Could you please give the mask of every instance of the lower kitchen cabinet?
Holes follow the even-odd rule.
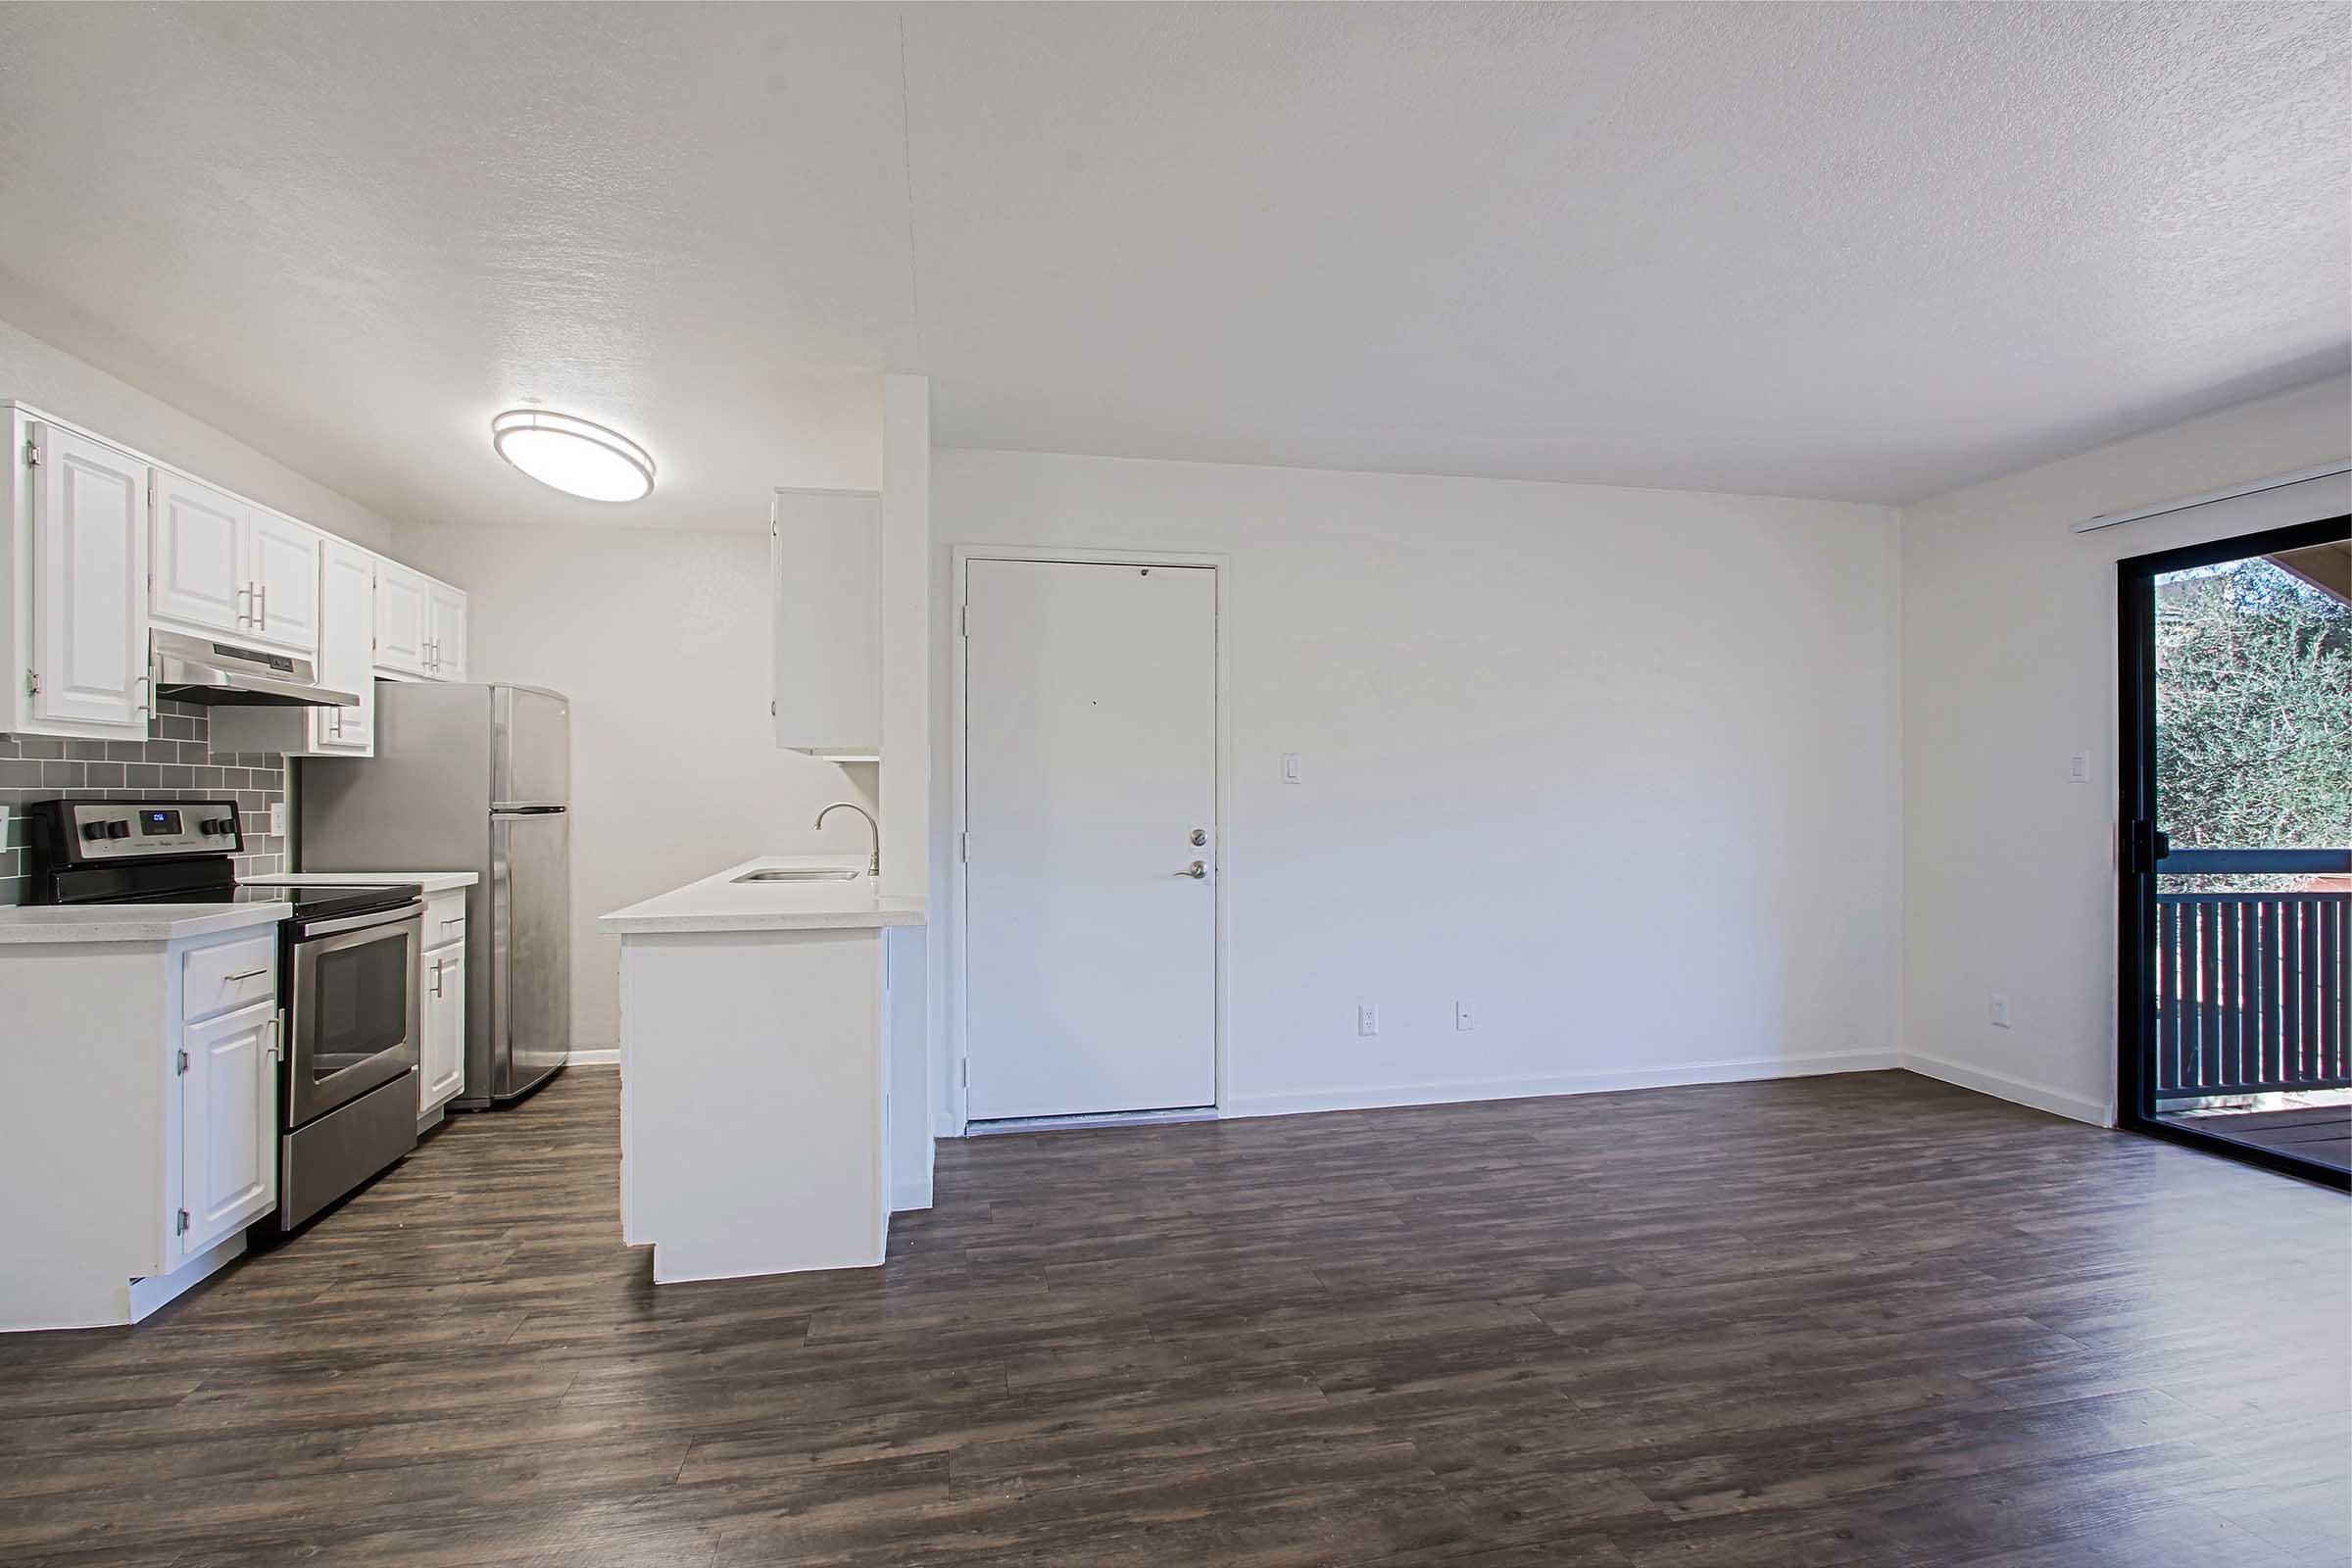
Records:
[[[466,1058],[466,895],[463,889],[435,894],[427,900],[423,927],[424,950],[420,963],[419,1128],[441,1119],[445,1105],[464,1091]]]
[[[176,1058],[181,1134],[180,1198],[173,1217],[178,1259],[191,1258],[275,1205],[277,1191],[276,1063],[282,1054],[281,1018],[273,1000],[184,1028]]]
[[[278,1199],[278,1078],[285,1043],[277,1004],[277,912],[269,906],[194,916],[152,906],[124,905],[77,910],[0,908],[0,996],[7,999],[6,1050],[0,1050],[0,1188],[19,1200],[0,1206],[0,1331],[134,1323],[241,1253],[246,1227],[275,1210]]]

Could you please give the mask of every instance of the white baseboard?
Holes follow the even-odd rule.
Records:
[[[2093,1101],[2040,1084],[1925,1054],[1906,1052],[1899,1063],[1905,1070],[1982,1094],[2096,1126],[2115,1126],[2113,1103]]]
[[[140,1322],[247,1251],[247,1233],[239,1229],[167,1275],[131,1280],[128,1295],[128,1321]]]
[[[584,1050],[575,1047],[568,1054],[567,1065],[591,1067],[616,1067],[619,1063],[618,1048],[595,1049]]]
[[[1737,1059],[1648,1068],[1506,1079],[1372,1087],[1237,1097],[1221,1108],[1224,1117],[1237,1118],[1530,1098],[1892,1069],[1901,1064],[1896,1052],[1887,1051],[1830,1054],[1803,1056]]]

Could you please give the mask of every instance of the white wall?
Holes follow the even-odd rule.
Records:
[[[1902,737],[1904,808],[1904,1046],[1909,1066],[2091,1122],[2112,1120],[2115,1075],[2117,657],[2116,560],[2313,516],[2311,492],[2244,501],[2078,535],[2070,523],[2341,460],[2352,447],[2352,382],[2334,379],[1907,507],[1902,519]],[[1986,1001],[1997,990],[2011,997],[2012,1027],[1992,1028]],[[2088,785],[2069,783],[2068,759],[2080,751],[2095,759]],[[2344,485],[2327,491],[2341,511]]]
[[[305,476],[198,418],[21,329],[0,320],[0,398],[32,404],[58,416],[128,445],[152,457],[369,548],[390,552],[396,521]]]
[[[573,1036],[579,1050],[612,1049],[617,1041],[617,942],[594,929],[596,916],[758,855],[866,852],[864,823],[839,812],[820,834],[809,825],[821,805],[844,798],[874,808],[872,767],[846,768],[774,747],[768,712],[768,541],[765,533],[411,526],[399,530],[397,556],[469,592],[470,678],[543,685],[563,691],[573,701]]]
[[[1886,508],[1687,493],[946,449],[935,454],[934,941],[955,918],[948,781],[959,756],[949,694],[952,544],[976,543],[1227,553],[1234,779],[1222,859],[1230,909],[1230,1111],[1401,1102],[1893,1064],[1896,1023],[1895,555],[1892,514]],[[1382,1004],[1381,1036],[1353,1034],[1357,1002]],[[1454,998],[1477,1002],[1479,1029],[1453,1031]],[[1302,754],[1305,783],[1279,783],[1281,753]]]

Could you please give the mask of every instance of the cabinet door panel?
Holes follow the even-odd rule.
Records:
[[[187,1066],[181,1076],[181,1207],[188,1219],[180,1240],[180,1256],[192,1256],[274,1204],[276,1196],[276,1014],[273,1004],[265,1004],[186,1028],[181,1041]]]
[[[430,630],[429,665],[433,674],[440,679],[458,681],[466,680],[467,601],[464,592],[434,581],[428,588]]]
[[[169,470],[156,470],[152,549],[152,612],[155,615],[241,637],[249,626],[252,581],[246,553],[247,506],[243,503]]]
[[[426,673],[425,645],[429,635],[425,579],[418,573],[387,561],[380,564],[376,573],[374,596],[376,621],[374,662],[378,668],[416,675]]]
[[[257,591],[251,607],[253,634],[271,645],[314,652],[318,646],[321,536],[307,525],[274,514],[257,510],[250,512],[251,572]]]
[[[464,944],[460,942],[428,955],[422,963],[425,989],[419,1069],[420,1085],[420,1109],[429,1110],[452,1099],[464,1089],[464,1035],[466,980]]]
[[[42,458],[34,490],[33,591],[33,717],[67,723],[115,726],[142,736],[148,727],[146,465],[108,447],[54,428],[37,428],[34,438]]]
[[[326,540],[322,557],[318,670],[319,683],[328,689],[355,692],[361,699],[359,707],[316,710],[310,715],[315,750],[361,755],[372,754],[374,599],[375,558],[368,551],[339,540]]]

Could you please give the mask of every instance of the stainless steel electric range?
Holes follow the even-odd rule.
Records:
[[[48,905],[138,903],[197,904],[285,900],[292,909],[280,926],[277,969],[284,1048],[278,1070],[280,1190],[277,1229],[290,1231],[396,1161],[416,1146],[418,979],[422,906],[419,886],[400,883],[323,888],[242,887],[234,880],[232,857],[244,846],[235,803],[221,800],[170,799],[130,801],[41,801],[27,805],[29,902]]]

